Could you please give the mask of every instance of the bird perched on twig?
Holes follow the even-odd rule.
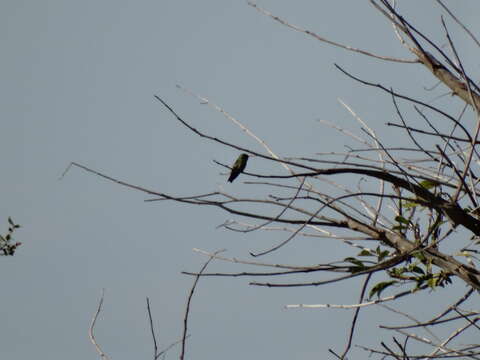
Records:
[[[228,182],[232,182],[237,178],[240,173],[242,173],[246,166],[249,156],[244,153],[240,155],[232,166],[230,175],[228,179]]]

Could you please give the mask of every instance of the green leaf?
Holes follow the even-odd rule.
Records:
[[[385,250],[381,252],[378,256],[378,260],[381,261],[387,257],[390,253],[388,250]]]
[[[418,206],[418,203],[411,201],[404,201],[402,205],[403,207],[407,209],[410,208],[414,208]]]
[[[365,266],[362,261],[359,260],[353,257],[348,257],[343,260],[346,261],[358,266],[359,267],[360,267],[364,268]]]
[[[398,282],[395,280],[390,280],[392,281],[387,281],[378,283],[371,289],[369,294],[369,298],[372,298],[376,293],[377,297],[380,297],[381,293],[388,287]]]
[[[364,249],[356,256],[373,256],[372,252],[370,251],[372,250]]]
[[[355,258],[351,257],[348,257],[343,260],[349,262],[355,265],[354,267],[350,267],[349,270],[350,270],[352,274],[360,272],[366,269],[367,268],[363,263],[363,262]]]
[[[408,224],[410,223],[407,219],[402,216],[396,216],[395,218],[395,222],[396,221],[400,223],[409,225]]]
[[[430,288],[435,289],[437,285],[439,279],[436,277],[430,277],[432,278],[428,279],[427,284]]]
[[[395,276],[399,276],[406,272],[408,270],[404,267],[396,267],[398,268],[394,268],[390,270],[391,274]]]
[[[416,252],[412,254],[412,255],[423,263],[427,260],[425,256],[422,252]]]
[[[410,267],[410,272],[413,272],[418,274],[425,275],[425,273],[422,268],[419,267],[415,265]]]
[[[427,190],[435,187],[440,185],[441,184],[433,180],[422,180],[424,181],[420,182],[420,186],[421,186]]]

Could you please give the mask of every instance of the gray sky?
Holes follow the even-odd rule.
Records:
[[[1,258],[0,265],[3,276],[0,337],[2,359],[94,359],[98,357],[86,334],[103,287],[106,291],[105,305],[96,329],[98,340],[111,359],[151,358],[152,344],[146,316],[145,297],[150,297],[161,348],[180,338],[185,301],[193,279],[179,274],[183,270],[197,271],[206,259],[190,250],[195,247],[211,251],[226,247],[226,255],[248,258],[248,251],[263,250],[285,239],[285,233],[238,234],[215,228],[232,216],[214,209],[189,207],[167,202],[144,203],[145,196],[73,168],[61,182],[58,178],[72,160],[132,183],[172,194],[185,195],[213,191],[220,186],[239,195],[251,190],[239,180],[227,185],[224,171],[212,161],[231,163],[238,153],[197,137],[176,122],[152,95],[159,94],[198,129],[260,152],[260,147],[222,116],[176,88],[178,83],[216,102],[260,136],[281,156],[313,156],[318,152],[342,150],[346,138],[319,124],[319,118],[358,130],[358,126],[336,100],[341,98],[390,141],[398,141],[383,124],[394,115],[388,98],[371,89],[364,89],[334,69],[335,62],[361,77],[415,93],[436,83],[420,65],[386,64],[328,46],[275,23],[241,1],[144,0],[140,1],[4,0],[0,2],[0,44],[2,51],[0,74],[0,158],[2,163],[0,221],[1,234],[6,232],[8,215],[23,226],[15,236],[23,244],[14,258]],[[342,349],[352,313],[332,310],[301,311],[282,309],[288,303],[352,303],[358,298],[360,283],[311,289],[277,290],[249,287],[247,279],[210,279],[201,281],[193,301],[188,348],[188,358],[235,359],[257,358],[298,359],[326,358],[328,347]],[[270,1],[257,2],[269,11],[328,38],[386,55],[409,58],[396,40],[387,22],[365,1]],[[302,238],[263,260],[296,264],[317,263],[334,253],[350,250],[328,242]],[[434,38],[441,39],[438,8],[430,1],[402,1],[400,6]],[[465,0],[455,12],[478,33],[479,2]],[[361,314],[367,319],[355,342],[378,343],[371,336],[380,312],[367,310]],[[234,271],[241,267],[216,263],[210,269]],[[265,163],[253,158],[248,165],[254,171],[264,169]],[[473,45],[468,43],[458,43],[467,56]],[[177,358],[176,349],[166,358]],[[431,296],[444,296],[441,290]]]

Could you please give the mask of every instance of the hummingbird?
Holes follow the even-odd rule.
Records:
[[[233,182],[244,169],[245,169],[249,156],[244,153],[240,155],[232,166],[230,175],[228,179],[228,182]]]

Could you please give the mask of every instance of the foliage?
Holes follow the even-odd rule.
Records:
[[[20,226],[20,225],[14,223],[12,219],[9,216],[8,221],[9,225],[7,234],[4,236],[0,235],[0,255],[7,256],[12,256],[14,255],[17,248],[17,247],[21,245],[21,242],[14,242],[13,236],[12,236],[15,230],[21,227]]]
[[[410,60],[379,55],[334,42],[274,15],[252,3],[250,5],[273,20],[325,43],[380,60],[410,66],[422,66],[460,102],[463,109],[460,116],[452,115],[448,110],[398,92],[388,86],[364,80],[337,65],[337,69],[354,81],[378,90],[389,98],[399,121],[387,125],[405,133],[403,147],[388,145],[361,119],[345,105],[362,126],[362,135],[355,136],[364,144],[362,148],[331,153],[327,156],[294,158],[277,156],[258,136],[220,108],[200,96],[203,101],[221,112],[264,147],[264,152],[260,152],[206,133],[194,127],[160,97],[155,96],[178,122],[200,137],[264,160],[281,166],[287,173],[255,173],[246,168],[244,174],[251,179],[246,184],[264,189],[263,196],[255,198],[239,197],[221,190],[199,194],[174,195],[140,187],[117,180],[79,164],[74,165],[131,188],[158,196],[157,200],[168,200],[190,205],[215,207],[239,217],[250,219],[252,223],[231,221],[223,225],[226,229],[248,233],[268,229],[285,230],[289,234],[284,241],[269,249],[251,255],[256,258],[276,251],[300,235],[328,238],[351,246],[352,254],[344,259],[334,259],[324,264],[296,266],[223,257],[210,253],[206,255],[218,260],[272,268],[272,272],[212,273],[189,273],[196,276],[269,276],[273,279],[305,273],[332,274],[326,279],[318,274],[318,281],[252,281],[250,285],[270,287],[318,286],[359,277],[365,278],[359,303],[354,305],[334,304],[290,305],[286,307],[333,307],[356,310],[343,354],[330,350],[335,357],[345,359],[351,346],[359,310],[366,306],[374,306],[450,286],[456,281],[466,285],[469,289],[439,315],[431,315],[429,320],[418,320],[410,315],[405,315],[412,323],[406,326],[389,328],[401,341],[394,336],[392,345],[380,340],[380,348],[361,347],[382,358],[406,359],[415,358],[480,358],[480,344],[467,345],[458,339],[468,330],[477,332],[480,312],[459,307],[480,292],[478,241],[480,236],[478,172],[475,166],[480,163],[478,148],[480,128],[480,89],[472,79],[458,52],[443,17],[439,27],[448,46],[448,52],[412,24],[386,0],[370,1],[371,5],[390,22],[400,43],[410,54]],[[451,18],[480,49],[480,43],[450,10],[437,0]],[[378,187],[366,190],[351,184],[360,178],[378,182]],[[432,332],[441,325],[451,333],[442,340]],[[418,354],[412,342],[427,344],[432,348]],[[408,108],[416,114],[409,125],[403,107]],[[403,330],[413,328],[425,329],[426,335],[419,335]],[[257,210],[259,205],[268,205],[278,212]],[[373,274],[382,275],[376,283],[370,283]],[[341,135],[350,136],[350,132],[339,129]],[[228,165],[216,163],[228,169]]]

